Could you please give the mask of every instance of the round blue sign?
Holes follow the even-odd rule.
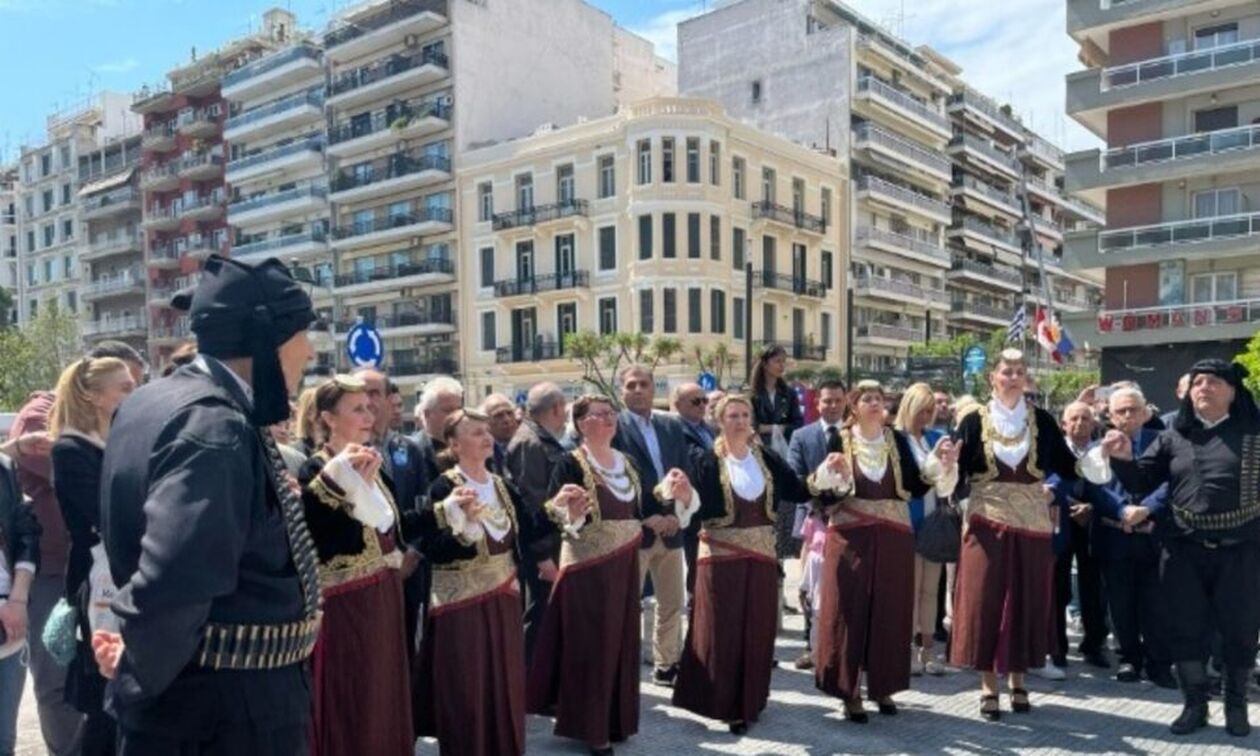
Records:
[[[381,367],[384,360],[383,342],[378,331],[372,325],[365,323],[359,323],[350,329],[347,335],[346,347],[347,355],[352,366],[357,367]]]
[[[963,359],[964,374],[969,375],[973,375],[982,373],[987,361],[987,354],[983,346],[977,345],[973,345],[965,351]]]
[[[716,390],[717,386],[717,380],[716,376],[709,372],[701,372],[698,377],[697,382],[705,392],[710,392]]]

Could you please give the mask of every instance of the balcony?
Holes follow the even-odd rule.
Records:
[[[1072,233],[1067,235],[1064,254],[1080,267],[1101,267],[1156,262],[1167,258],[1174,251],[1177,256],[1190,255],[1197,259],[1216,259],[1257,254],[1256,237],[1260,232],[1260,212],[1177,221],[1134,227]]]
[[[857,47],[882,56],[887,62],[929,85],[938,91],[948,95],[953,91],[953,86],[928,71],[928,64],[924,57],[915,50],[896,40],[881,33],[864,33],[859,31],[857,38]]]
[[[202,139],[215,136],[219,131],[219,120],[217,106],[214,110],[207,108],[198,108],[186,109],[180,112],[176,120],[176,128],[179,133],[190,137]]]
[[[858,246],[868,247],[945,268],[950,266],[951,258],[950,253],[941,245],[931,240],[869,226],[863,226],[856,228],[855,241]]]
[[[452,106],[439,99],[431,99],[413,106],[408,105],[400,108],[373,111],[367,118],[351,119],[330,128],[328,150],[329,154],[340,157],[373,150],[404,140],[417,139],[449,128],[452,115]]]
[[[410,238],[448,232],[453,228],[453,212],[447,207],[429,207],[406,213],[393,213],[376,217],[365,221],[357,221],[333,228],[332,241],[334,248],[345,249],[399,241]]]
[[[445,54],[436,49],[430,48],[414,54],[395,54],[369,65],[336,75],[329,85],[327,103],[331,107],[346,109],[371,101],[385,99],[398,94],[434,83],[448,76],[449,63]]]
[[[417,258],[404,262],[390,262],[334,276],[334,284],[338,295],[349,295],[387,288],[398,288],[418,286],[449,282],[454,280],[455,268],[453,260],[440,258]]]
[[[174,207],[170,205],[164,206],[153,205],[146,211],[142,220],[142,227],[148,231],[170,232],[179,228],[180,218]]]
[[[917,98],[873,76],[867,75],[858,80],[856,102],[869,101],[877,103],[890,112],[908,121],[910,125],[924,131],[928,135],[943,139],[950,138],[952,131],[951,126],[947,117]]]
[[[536,362],[559,359],[563,358],[563,346],[561,342],[546,340],[540,337],[532,343],[526,344],[514,344],[496,349],[496,364],[503,364]]]
[[[179,186],[178,169],[178,160],[173,160],[169,162],[154,165],[142,173],[140,181],[140,188],[145,191],[168,191]]]
[[[922,286],[905,281],[883,277],[858,275],[853,278],[855,293],[859,296],[921,306],[949,306],[949,296],[943,291]]]
[[[133,94],[132,111],[141,115],[169,111],[175,104],[175,95],[168,82],[163,81],[155,85],[144,85]]]
[[[281,89],[306,79],[318,78],[322,72],[321,53],[315,45],[300,44],[265,56],[227,74],[223,79],[221,92],[225,99],[240,101],[255,97],[265,92]]]
[[[243,244],[234,244],[231,248],[231,257],[251,264],[273,257],[288,260],[298,258],[327,250],[326,234],[320,227],[302,233],[290,234]]]
[[[406,357],[404,353],[391,352],[389,357],[384,366],[389,372],[391,379],[396,381],[413,383],[434,375],[458,375],[458,363],[454,358],[446,357],[432,357],[422,360],[417,353]]]
[[[569,200],[562,202],[532,207],[510,212],[495,214],[492,219],[492,229],[498,231],[533,226],[574,217],[586,217],[588,213],[588,202],[584,200]]]
[[[141,207],[141,193],[135,188],[129,186],[85,198],[82,205],[83,220],[95,220],[133,211],[139,211]]]
[[[949,113],[961,113],[988,132],[999,130],[1003,132],[1014,141],[1022,141],[1024,137],[1024,130],[1022,125],[1007,109],[1000,106],[992,99],[971,89],[964,89],[950,97],[948,108]]]
[[[179,219],[201,222],[218,219],[223,215],[225,208],[225,199],[223,191],[219,189],[207,194],[199,196],[191,201],[183,203],[179,210]]]
[[[1011,307],[1001,307],[973,301],[956,301],[951,302],[950,317],[955,320],[978,322],[982,324],[996,326],[1007,326],[1011,321],[1014,311]]]
[[[92,281],[81,289],[80,296],[84,301],[98,301],[112,297],[131,295],[143,295],[145,291],[146,281],[143,271],[138,268],[123,271],[111,276],[103,276]]]
[[[79,259],[84,262],[104,259],[116,255],[138,253],[143,252],[143,238],[135,233],[114,233],[97,236],[90,239],[88,247],[80,251]]]
[[[1179,180],[1206,175],[1218,175],[1260,169],[1260,125],[1249,125],[1234,128],[1167,138],[1110,149],[1104,152],[1091,150],[1070,154],[1067,160],[1065,182],[1071,192]]]
[[[147,318],[140,316],[125,316],[84,322],[81,326],[81,332],[84,337],[89,339],[108,338],[116,338],[125,336],[142,335],[147,332]]]
[[[856,326],[856,340],[872,346],[905,347],[925,340],[924,330],[911,327],[878,323],[869,323]]]
[[[789,357],[795,360],[818,361],[824,361],[826,357],[827,347],[807,341],[792,341],[788,342],[769,340],[754,341],[752,346],[755,353],[767,347],[776,346],[783,348]]]
[[[321,137],[315,136],[234,159],[228,162],[226,169],[226,180],[234,185],[268,176],[274,173],[295,172],[322,166],[324,145]]]
[[[176,147],[176,130],[173,122],[167,122],[151,126],[145,129],[141,138],[141,149],[155,152],[166,152],[172,150]]]
[[[193,338],[188,319],[182,316],[172,323],[164,324],[153,324],[149,332],[150,342],[156,346],[168,346],[178,344]]]
[[[946,274],[949,281],[962,281],[991,287],[1015,293],[1022,291],[1023,287],[1023,278],[1020,272],[1014,269],[998,267],[994,265],[966,258],[959,257],[954,259],[950,269]]]
[[[340,26],[324,36],[324,45],[327,58],[338,63],[353,59],[377,49],[382,49],[404,41],[409,35],[423,35],[447,24],[447,0],[395,0],[366,15],[344,18]]]
[[[826,220],[820,216],[808,213],[803,210],[779,205],[769,201],[763,200],[757,202],[753,202],[751,206],[751,215],[754,220],[764,220],[816,234],[825,234],[827,226]]]
[[[806,278],[765,271],[753,271],[753,289],[764,289],[789,292],[796,295],[818,298],[825,298],[828,294],[828,287],[822,282]]]
[[[999,190],[969,175],[963,175],[960,180],[956,179],[951,191],[953,196],[964,198],[964,206],[970,211],[975,212],[979,211],[970,200],[974,200],[993,210],[1000,212],[1009,220],[1016,220],[1022,217],[1023,212],[1020,205],[1020,201],[1014,194]]]
[[[873,201],[877,200],[894,207],[947,225],[951,218],[951,210],[947,203],[933,197],[896,184],[874,176],[867,175],[859,177],[856,183],[859,198]]]
[[[945,232],[952,238],[957,238],[975,248],[985,251],[998,250],[1022,256],[1023,248],[1021,241],[1013,232],[984,222],[968,215],[949,227]]]
[[[496,298],[501,298],[519,296],[530,296],[545,292],[567,290],[589,287],[589,272],[582,270],[565,273],[540,275],[528,278],[519,278],[494,282],[494,294]]]
[[[191,181],[206,181],[221,177],[224,171],[224,158],[221,152],[206,152],[197,154],[190,154],[180,158],[176,165],[177,177]]]
[[[949,142],[946,150],[952,155],[965,154],[977,161],[991,172],[1003,175],[1012,180],[1018,180],[1023,174],[1023,168],[1018,159],[1007,153],[997,149],[984,140],[969,134],[964,134],[956,137]]]
[[[228,205],[228,221],[234,225],[241,226],[261,223],[272,220],[302,215],[324,209],[327,204],[327,191],[321,187],[303,186],[279,192],[269,193],[242,199]]]
[[[1106,310],[1098,314],[1096,321],[1097,335],[1090,341],[1094,347],[1108,347],[1150,345],[1218,340],[1240,340],[1249,338],[1260,329],[1260,299],[1253,298],[1219,302],[1209,302],[1163,307]]]
[[[925,175],[947,184],[953,175],[950,161],[942,154],[925,148],[869,123],[864,123],[854,127],[853,132],[854,148],[867,150],[873,159],[885,166],[913,176]]]
[[[1018,146],[1018,155],[1022,159],[1039,164],[1044,167],[1061,173],[1064,169],[1064,153],[1062,149],[1041,137],[1034,134],[1026,134],[1026,142]]]
[[[1067,0],[1067,30],[1072,37],[1078,40],[1092,39],[1104,45],[1111,28],[1184,15],[1192,8],[1194,13],[1204,13],[1234,4],[1229,0]]]
[[[174,248],[178,254],[185,255],[196,260],[203,260],[213,253],[223,254],[225,237],[220,233],[206,234],[197,233],[191,234],[175,241]]]
[[[446,156],[431,154],[415,156],[404,154],[394,154],[382,160],[371,163],[368,170],[356,165],[352,170],[341,170],[331,181],[332,197],[334,201],[343,203],[363,201],[393,193],[418,188],[451,179],[451,162]]]
[[[357,318],[340,321],[335,325],[338,338],[344,340],[346,334],[357,324],[366,323],[377,329],[384,337],[396,337],[417,335],[453,333],[455,325],[454,314],[448,310],[443,311],[405,312],[376,316],[371,318]]]
[[[224,139],[231,142],[256,141],[269,135],[295,130],[305,125],[319,123],[323,117],[324,96],[321,89],[315,88],[292,94],[271,102],[242,112],[228,119],[225,124]]]
[[[161,242],[151,246],[147,254],[146,264],[149,268],[161,270],[172,270],[180,268],[180,253],[168,242]]]

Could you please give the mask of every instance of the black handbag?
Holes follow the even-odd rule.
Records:
[[[938,499],[935,509],[924,517],[915,534],[915,553],[929,561],[939,563],[952,563],[958,561],[961,549],[962,527],[962,516],[952,499]]]

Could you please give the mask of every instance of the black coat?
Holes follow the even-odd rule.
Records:
[[[434,511],[435,507],[447,498],[458,485],[444,473],[431,485],[425,505],[420,514],[419,527],[421,548],[431,562],[436,565],[445,565],[475,559],[478,555],[478,546],[462,544],[448,528],[441,527]],[[515,544],[514,555],[518,563],[530,553],[530,544],[549,528],[546,523],[539,521],[538,517],[528,512],[516,488],[510,482],[502,481],[510,499],[504,506],[510,507],[515,531]]]
[[[526,419],[519,427],[507,447],[506,464],[508,475],[520,495],[523,508],[530,518],[537,520],[542,517],[542,505],[550,495],[549,489],[555,468],[566,453],[560,441],[540,427],[531,419]],[[553,557],[559,546],[559,535],[554,533],[545,533],[532,540],[529,546],[533,561],[540,562]]]
[[[663,472],[676,468],[692,476],[690,445],[686,439],[682,424],[676,417],[661,412],[652,412],[651,423],[657,438]],[[645,490],[651,494],[660,482],[643,435],[628,410],[624,410],[618,415],[617,432],[612,443],[613,447],[627,455],[635,464]],[[664,513],[663,504],[652,495],[645,501],[644,518]],[[661,538],[667,548],[680,548],[683,541],[683,532],[678,532],[671,536]],[[653,544],[657,534],[644,527],[642,547],[647,548]]]
[[[76,433],[63,433],[53,445],[51,455],[54,491],[70,538],[70,550],[65,579],[65,594],[68,600],[74,598],[88,578],[92,565],[91,549],[100,541],[100,485],[104,448],[92,440]]]
[[[783,433],[785,442],[790,442],[792,434],[804,424],[803,413],[796,393],[786,382],[780,381],[771,398],[764,392],[753,393],[751,397],[754,425],[785,425]],[[770,434],[761,434],[762,443],[768,446],[771,440]]]
[[[15,463],[8,457],[0,453],[0,539],[7,561],[11,567],[20,562],[29,562],[38,567],[40,560],[39,539],[42,529],[29,502],[24,498],[17,479]]]

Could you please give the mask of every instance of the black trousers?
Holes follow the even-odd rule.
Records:
[[[404,617],[408,654],[409,658],[418,652],[418,634],[424,623],[424,617],[431,589],[432,569],[428,559],[422,559],[416,570],[403,584],[404,594]]]
[[[309,756],[310,750],[309,738],[310,724],[294,725],[265,730],[246,724],[225,724],[208,736],[200,738],[191,736],[179,737],[150,733],[121,731],[118,756],[246,756]]]
[[[1260,626],[1260,543],[1251,542],[1211,548],[1194,539],[1180,538],[1167,541],[1163,546],[1160,564],[1160,588],[1167,600],[1165,604],[1169,651],[1172,661],[1201,661],[1209,656],[1209,645],[1213,628],[1219,633],[1221,641],[1221,660],[1227,668],[1250,668],[1254,667]]]
[[[1158,541],[1150,535],[1135,534],[1125,536],[1127,543],[1124,552],[1103,561],[1105,591],[1113,629],[1119,645],[1121,663],[1131,664],[1139,670],[1167,668],[1170,662],[1163,624],[1165,620],[1159,570],[1161,552]]]
[[[524,633],[526,670],[530,667],[537,637],[542,625],[551,589],[553,584],[542,580],[538,572],[537,565],[530,559],[525,559],[522,564],[520,573],[523,590],[524,606]]]
[[[1055,616],[1056,646],[1054,653],[1059,656],[1065,656],[1068,650],[1066,610],[1072,599],[1072,560],[1076,559],[1078,597],[1084,634],[1078,649],[1083,653],[1092,653],[1103,649],[1108,633],[1103,597],[1100,567],[1090,550],[1090,535],[1088,527],[1080,525],[1073,521],[1071,525],[1071,550],[1057,558],[1055,568],[1055,586],[1056,608]]]

